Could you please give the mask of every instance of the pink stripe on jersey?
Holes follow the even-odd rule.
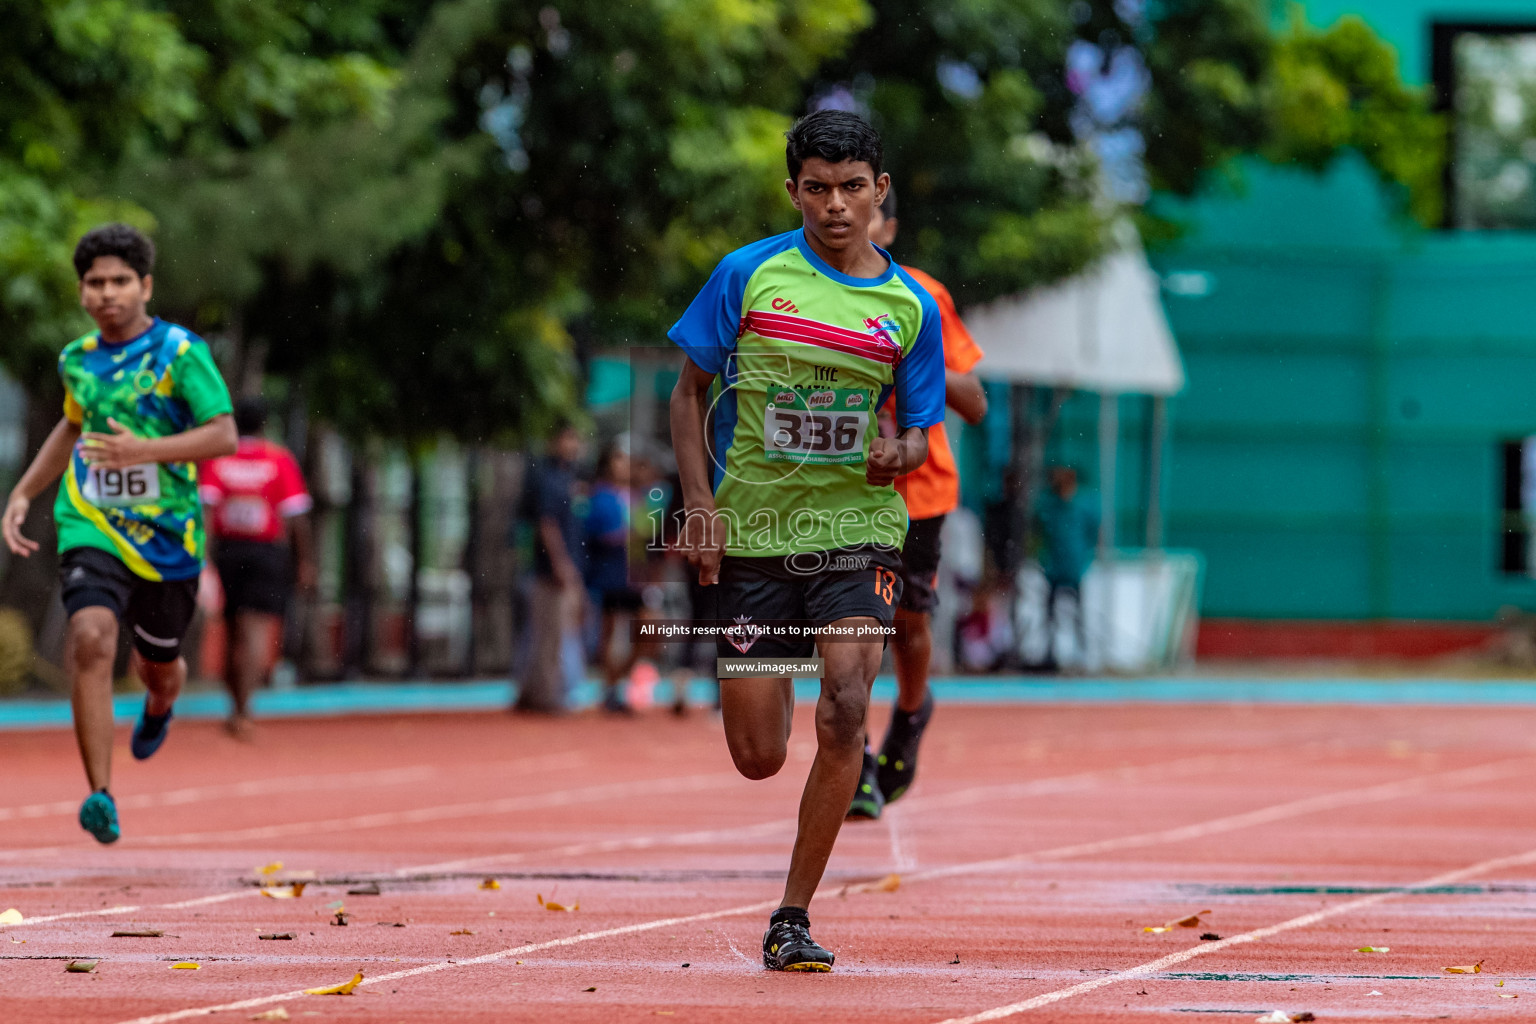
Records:
[[[859,356],[891,365],[899,361],[901,354],[900,348],[885,343],[872,336],[810,319],[754,310],[747,313],[743,322],[743,329],[752,331],[762,337],[812,345]]]

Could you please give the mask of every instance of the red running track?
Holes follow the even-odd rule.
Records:
[[[770,975],[757,959],[767,910],[779,892],[811,746],[805,710],[780,777],[752,784],[732,773],[718,723],[707,717],[541,721],[496,715],[270,722],[252,746],[228,741],[216,726],[179,722],[162,754],[141,766],[119,751],[116,786],[126,838],[100,849],[73,822],[83,784],[69,733],[7,734],[0,806],[0,908],[17,907],[26,921],[0,929],[0,1019],[10,1023],[239,1021],[282,1008],[293,1021],[864,1021],[897,1024],[1011,1018],[1054,1022],[1251,1020],[1274,1009],[1330,1021],[1430,1018],[1536,1020],[1536,709],[1160,706],[941,707],[916,789],[880,822],[848,825],[812,912],[816,936],[839,954],[833,975]],[[310,883],[299,899],[274,900],[257,892],[255,867],[275,861]],[[366,982],[348,997],[301,994],[361,972]],[[1202,911],[1202,926],[1148,934],[1142,928]],[[163,930],[161,938],[111,938],[114,929]],[[581,909],[561,914],[540,907],[538,893]],[[1455,977],[1442,968],[1479,961],[1485,973]],[[99,959],[93,974],[64,972],[75,958]],[[346,927],[330,924],[338,900],[349,914]],[[375,880],[381,895],[347,894]]]

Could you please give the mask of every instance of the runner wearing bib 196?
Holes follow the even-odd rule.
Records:
[[[819,654],[823,662],[822,694],[816,712],[818,751],[807,782],[784,896],[764,938],[764,963],[773,970],[830,971],[834,957],[810,937],[807,905],[817,888],[859,777],[869,690],[884,649],[878,627],[889,627],[900,595],[899,549],[907,528],[907,509],[891,481],[927,458],[926,428],[943,420],[944,386],[939,311],[928,293],[868,239],[868,225],[891,180],[881,172],[880,138],[861,117],[841,111],[819,111],[799,121],[788,134],[789,195],[804,219],[802,229],[760,241],[726,257],[669,335],[687,356],[671,402],[671,426],[686,510],[683,548],[700,571],[700,584],[719,586],[719,615],[734,631],[717,645],[720,657],[791,658]],[[732,757],[741,774],[757,780],[773,775],[784,765],[793,707],[791,680],[769,677],[720,679],[722,711]],[[874,413],[893,392],[898,399],[898,437],[880,437]],[[835,643],[827,633],[763,635],[760,628],[773,623],[851,636]],[[714,422],[713,464],[703,433],[711,411]]]
[[[10,494],[0,527],[10,552],[25,558],[39,548],[21,532],[32,501],[62,475],[55,509],[63,600],[69,616],[65,650],[77,739],[92,792],[80,808],[80,825],[105,844],[121,835],[110,789],[113,732],[112,677],[120,621],[133,630],[133,670],[149,691],[130,746],[136,759],[151,757],[165,739],[173,704],[187,677],[179,646],[192,617],[203,554],[203,531],[197,491],[197,462],[236,450],[229,394],[204,342],[185,329],[147,315],[155,250],[147,238],[126,225],[108,225],[85,234],[74,252],[82,305],[99,328],[67,345],[58,361],[65,392],[64,414]]]

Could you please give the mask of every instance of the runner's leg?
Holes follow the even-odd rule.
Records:
[[[114,612],[106,607],[91,606],[82,608],[70,616],[65,641],[65,662],[71,685],[71,698],[76,736],[86,775],[93,791],[110,788],[113,738],[113,685],[112,672],[117,648],[118,622]]]
[[[785,762],[793,712],[793,687],[790,679],[751,678],[747,679],[723,679],[719,681],[722,715],[729,750],[737,770],[747,779],[760,780],[776,775]]]
[[[918,612],[905,608],[898,608],[895,615],[899,625],[894,647],[894,660],[899,690],[896,704],[897,712],[915,713],[921,709],[928,692],[928,681],[932,651],[931,618],[928,612]]]
[[[178,656],[175,660],[167,662],[154,661],[143,657],[138,650],[133,651],[132,666],[136,675],[145,685],[148,692],[144,708],[149,715],[160,716],[170,712],[184,685],[187,677],[187,665],[184,657]]]
[[[269,671],[273,632],[282,627],[279,616],[247,609],[240,609],[227,619],[230,629],[228,643],[228,669],[225,680],[233,703],[231,725],[236,726],[249,721],[249,706],[251,695],[261,685]]]
[[[817,751],[800,803],[799,824],[782,906],[807,908],[820,882],[860,776],[870,687],[882,661],[884,643],[878,641],[826,643],[819,646],[824,665],[822,692],[816,709]],[[880,625],[875,618],[859,616],[835,620],[834,627],[855,629],[862,625]]]

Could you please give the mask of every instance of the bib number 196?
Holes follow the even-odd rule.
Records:
[[[87,501],[98,506],[128,506],[155,503],[160,497],[158,466],[154,464],[142,464],[118,469],[107,469],[93,466],[89,469],[83,489],[83,494]]]

